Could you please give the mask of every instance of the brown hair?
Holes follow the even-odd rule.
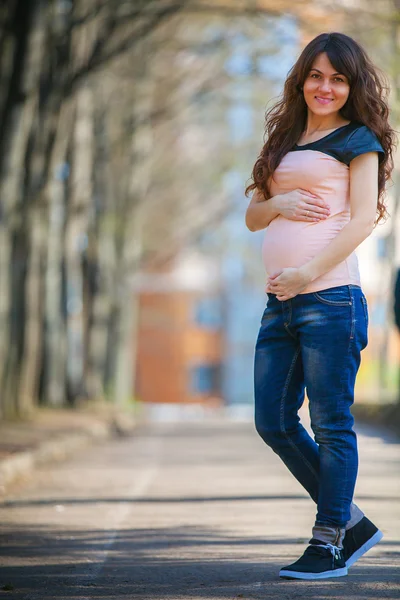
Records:
[[[303,50],[298,59],[288,74],[281,99],[265,113],[264,145],[252,171],[253,182],[246,187],[245,195],[257,188],[263,193],[265,199],[269,199],[268,181],[286,153],[291,150],[305,128],[307,117],[307,106],[303,96],[302,87],[316,57],[321,53],[325,52],[334,68],[348,78],[350,90],[348,99],[339,112],[345,119],[365,124],[376,134],[385,152],[384,157],[380,160],[378,175],[378,200],[376,224],[388,215],[384,202],[385,184],[390,178],[393,167],[392,153],[397,142],[394,131],[388,123],[389,109],[387,99],[389,88],[384,74],[373,65],[363,48],[352,38],[343,33],[322,33],[312,40]]]

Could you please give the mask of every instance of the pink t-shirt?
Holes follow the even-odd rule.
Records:
[[[269,182],[270,196],[286,193],[297,188],[301,188],[322,198],[330,206],[330,216],[317,222],[296,221],[287,219],[281,215],[272,220],[266,229],[262,249],[263,261],[268,275],[284,267],[299,267],[310,261],[314,257],[328,244],[350,220],[349,177],[349,164],[354,157],[366,152],[377,151],[382,155],[383,149],[374,133],[363,124],[353,122],[314,142],[301,146],[296,146],[284,156]],[[301,293],[307,293],[347,284],[361,285],[357,257],[354,251],[341,263],[309,284]]]

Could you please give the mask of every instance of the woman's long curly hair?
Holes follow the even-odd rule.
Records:
[[[284,157],[299,139],[306,126],[307,118],[307,107],[302,90],[304,82],[309,73],[318,54],[325,52],[334,68],[348,78],[350,89],[349,96],[345,104],[339,111],[342,117],[350,121],[358,121],[368,126],[377,136],[385,152],[383,159],[380,158],[378,176],[378,200],[376,224],[382,219],[386,219],[388,215],[384,202],[385,186],[391,175],[393,164],[392,153],[397,142],[395,134],[388,122],[389,109],[387,99],[389,88],[385,76],[373,65],[363,48],[355,40],[344,34],[335,32],[320,34],[307,45],[288,74],[281,99],[265,113],[264,145],[252,171],[253,182],[246,187],[245,195],[257,188],[267,201],[270,196],[268,188],[268,181]]]

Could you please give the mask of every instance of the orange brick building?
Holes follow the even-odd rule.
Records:
[[[135,394],[142,402],[157,403],[197,403],[217,405],[221,404],[221,375],[223,351],[223,319],[221,298],[216,279],[200,257],[185,257],[162,272],[148,274],[143,278],[140,286],[138,344],[136,366],[136,387]]]

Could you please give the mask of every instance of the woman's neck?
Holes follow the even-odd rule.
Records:
[[[321,116],[309,112],[305,128],[303,134],[306,137],[310,136],[317,132],[320,132],[338,128],[339,127],[348,123],[339,113],[335,113],[331,115],[321,117]]]

